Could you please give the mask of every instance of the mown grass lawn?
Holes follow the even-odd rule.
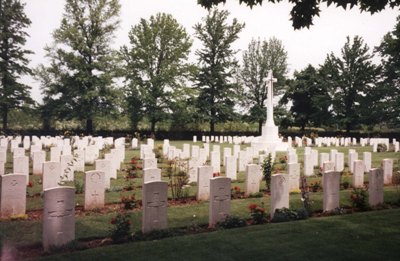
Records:
[[[168,238],[160,240],[136,242],[93,249],[71,253],[40,258],[40,260],[186,260],[216,260],[220,261],[229,260],[365,260],[400,260],[399,248],[400,236],[400,209],[386,210],[310,219],[302,221],[283,223],[273,223],[242,228],[218,231],[209,233]]]

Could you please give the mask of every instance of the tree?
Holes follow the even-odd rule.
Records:
[[[329,89],[332,100],[333,112],[337,123],[345,128],[347,133],[359,124],[365,122],[371,124],[368,120],[371,112],[370,108],[378,99],[372,95],[366,95],[373,93],[377,88],[377,80],[379,72],[379,68],[372,63],[373,55],[369,54],[369,49],[367,45],[363,43],[363,39],[356,35],[351,43],[349,36],[341,52],[342,57],[337,57],[332,53],[328,55],[320,71],[322,78]]]
[[[400,6],[400,1],[396,0],[381,0],[377,1],[365,0],[305,0],[301,1],[297,0],[290,0],[288,1],[294,5],[290,13],[293,26],[296,29],[300,29],[304,27],[310,28],[308,27],[313,24],[313,16],[319,16],[320,12],[319,4],[325,3],[329,6],[332,4],[336,4],[337,7],[342,7],[346,10],[349,5],[349,9],[353,8],[354,6],[358,6],[362,12],[363,11],[368,12],[372,14],[383,10],[388,6],[392,8]],[[278,3],[283,0],[239,0],[240,4],[244,3],[251,8],[256,5],[260,5],[264,2]],[[227,0],[198,0],[199,4],[208,9],[221,3],[225,3]]]
[[[287,103],[291,100],[292,104],[290,111],[293,115],[295,124],[301,127],[301,130],[304,131],[305,127],[309,125],[317,127],[329,120],[330,116],[329,108],[330,104],[330,99],[328,91],[325,85],[322,84],[318,71],[310,64],[306,68],[299,72],[294,72],[294,79],[289,81],[289,88],[282,98],[281,102]]]
[[[272,38],[267,41],[253,40],[249,43],[248,48],[243,54],[243,63],[239,72],[239,82],[242,88],[242,92],[241,96],[244,107],[249,108],[250,118],[251,121],[257,121],[259,124],[259,132],[261,133],[262,124],[266,119],[266,111],[264,103],[267,97],[267,77],[269,70],[273,70],[273,75],[278,80],[274,87],[274,96],[282,93],[285,80],[285,76],[287,72],[287,54],[281,41],[275,38]]]
[[[132,122],[135,128],[143,115],[147,116],[151,123],[151,132],[155,131],[156,123],[166,118],[171,111],[174,102],[176,102],[177,95],[183,87],[189,75],[191,65],[187,62],[192,42],[185,29],[169,14],[160,13],[155,16],[151,16],[149,20],[141,19],[140,23],[131,28],[129,35],[131,48],[124,46],[121,51],[125,61],[125,71],[127,83],[126,89],[128,102],[131,107],[130,113]]]
[[[199,95],[197,104],[199,111],[198,113],[204,120],[209,121],[211,134],[215,131],[215,124],[218,122],[223,122],[233,117],[235,86],[232,80],[235,74],[237,67],[237,62],[234,57],[235,52],[232,48],[232,44],[238,39],[238,35],[245,26],[234,19],[231,24],[226,23],[230,12],[222,10],[214,9],[208,13],[207,17],[203,18],[203,23],[199,23],[194,26],[196,36],[202,43],[203,47],[195,52],[198,57],[199,71],[196,78]]]
[[[382,58],[383,72],[382,70],[383,81],[385,92],[385,108],[387,109],[386,114],[393,124],[400,125],[400,70],[399,72],[400,64],[400,15],[397,19],[397,23],[394,28],[392,32],[387,33],[382,40],[381,44],[376,48],[376,52],[378,52]]]
[[[86,133],[93,133],[93,118],[99,113],[109,111],[115,103],[116,95],[112,88],[116,70],[115,53],[110,46],[119,23],[118,19],[120,8],[118,0],[67,0],[60,27],[53,32],[54,44],[45,48],[47,56],[50,60],[50,65],[46,68],[43,64],[36,70],[40,81],[44,96],[45,106],[52,106],[44,111],[53,112],[56,117],[63,119],[77,118],[86,122]]]
[[[18,81],[22,75],[32,73],[28,66],[29,61],[27,55],[34,53],[23,48],[29,35],[23,30],[31,24],[31,22],[24,12],[24,6],[19,0],[1,0],[0,3],[0,108],[2,120],[2,127],[5,132],[8,127],[8,115],[11,110],[33,102],[30,97],[29,91],[30,87]]]

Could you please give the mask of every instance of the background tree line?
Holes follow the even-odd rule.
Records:
[[[145,121],[153,132],[161,125],[168,121],[171,130],[202,130],[214,132],[216,124],[235,122],[240,124],[257,123],[259,130],[265,120],[266,76],[271,69],[278,81],[275,85],[275,95],[280,98],[276,111],[276,121],[283,127],[297,126],[303,129],[310,127],[351,130],[372,127],[377,124],[395,128],[400,126],[400,73],[399,69],[400,37],[400,19],[392,32],[387,33],[380,45],[371,50],[358,35],[352,39],[348,37],[340,55],[328,54],[324,63],[315,68],[311,65],[296,73],[292,79],[288,79],[288,55],[280,39],[252,39],[240,60],[232,44],[238,39],[245,24],[230,17],[228,11],[211,8],[207,16],[196,24],[194,37],[202,43],[201,48],[195,50],[196,62],[189,61],[193,39],[172,15],[159,13],[132,26],[129,35],[129,44],[116,50],[111,47],[119,21],[120,4],[118,0],[67,0],[61,24],[53,33],[53,42],[45,47],[48,64],[29,69],[26,55],[32,52],[23,48],[28,35],[23,31],[31,23],[24,13],[23,6],[18,0],[1,0],[0,5],[0,75],[0,103],[3,125],[2,130],[6,132],[9,113],[24,110],[40,114],[43,129],[53,129],[59,121],[75,120],[82,123],[87,133],[92,133],[101,119],[117,118],[124,114],[129,120],[131,130],[139,130]],[[32,73],[40,83],[43,96],[43,104],[35,104],[29,96],[29,87],[20,83],[20,76]],[[375,54],[382,59],[378,66],[371,61]]]

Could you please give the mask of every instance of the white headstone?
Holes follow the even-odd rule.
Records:
[[[354,168],[353,162],[356,160],[358,160],[358,153],[356,152],[349,152],[348,157],[348,165],[351,173],[355,173],[354,172],[353,166]]]
[[[319,164],[320,168],[323,168],[323,165],[324,163],[329,161],[329,154],[327,153],[320,153],[320,159]]]
[[[167,197],[168,183],[161,181],[155,181],[151,182],[143,183],[142,198],[143,211],[142,220],[142,232],[147,233],[154,230],[159,230],[167,228],[167,203],[168,205]]]
[[[304,154],[304,175],[306,176],[310,176],[314,174],[313,165],[312,159],[311,158],[311,154]]]
[[[215,151],[211,152],[211,165],[213,168],[215,173],[216,172],[220,172],[220,167],[221,163],[220,156],[220,152],[218,151]]]
[[[371,156],[371,152],[363,152],[363,159],[365,168],[365,172],[369,173],[369,172],[371,168],[371,161],[372,157]]]
[[[33,153],[33,157],[32,170],[33,175],[42,175],[43,173],[43,165],[42,165],[45,161],[46,156],[46,152],[44,151],[37,151]]]
[[[24,215],[26,210],[26,176],[21,174],[10,174],[6,175],[0,176],[0,218],[8,218],[12,216],[20,215]]]
[[[338,152],[337,154],[336,152],[335,159],[335,171],[342,172],[344,169],[344,153],[342,153]]]
[[[384,178],[384,183],[385,185],[392,184],[393,168],[393,159],[383,159],[381,164],[382,166]]]
[[[287,208],[289,208],[289,188],[288,175],[284,174],[275,174],[271,176],[271,218],[273,218],[276,209]]]
[[[247,195],[247,196],[251,194],[258,193],[260,190],[260,182],[261,170],[261,166],[256,164],[250,164],[246,166],[245,179],[245,195]]]
[[[99,208],[104,208],[105,192],[105,173],[102,171],[94,170],[85,172],[85,176],[84,209],[89,210]]]
[[[198,171],[197,190],[197,200],[209,200],[210,192],[210,179],[213,178],[213,167],[211,166],[200,166],[199,168],[198,166]]]
[[[58,162],[60,161],[61,151],[59,147],[51,147],[50,150],[50,161],[54,162]]]
[[[157,159],[155,158],[144,158],[143,161],[143,169],[152,169],[157,168]]]
[[[99,171],[104,172],[104,185],[106,189],[108,189],[110,188],[111,170],[111,163],[110,161],[105,159],[100,159],[102,160],[96,160],[95,163],[95,170]]]
[[[323,173],[323,211],[331,211],[339,207],[339,202],[340,196],[339,192],[340,188],[340,173],[335,171],[331,171]]]
[[[224,177],[216,177],[211,179],[210,180],[210,192],[209,215],[209,226],[214,227],[217,222],[224,220],[226,216],[230,215],[231,195],[231,179]]]
[[[61,167],[61,163],[59,162],[44,162],[43,165],[43,180],[42,182],[43,186],[43,190],[51,188],[56,187],[58,186],[61,178],[60,177],[62,174]]]
[[[352,186],[356,188],[360,188],[363,187],[364,183],[364,162],[361,160],[356,160],[352,163],[354,164],[353,168],[354,170],[352,178]]]
[[[225,175],[227,177],[233,179],[231,180],[236,180],[237,178],[237,160],[235,156],[227,156],[226,158]]]
[[[143,169],[143,183],[148,182],[157,181],[161,181],[161,169],[157,168],[146,168],[148,169]]]
[[[16,174],[22,174],[26,176],[26,184],[30,183],[29,182],[29,157],[27,156],[21,156],[17,157],[14,157],[13,160],[13,173]]]
[[[369,183],[368,190],[369,196],[368,198],[370,206],[375,206],[384,202],[384,195],[383,191],[384,183],[384,176],[383,171],[384,170],[375,168],[376,169],[371,169],[369,173]]]
[[[289,191],[298,191],[300,186],[300,164],[298,163],[289,163],[288,166],[289,184]]]
[[[73,156],[71,155],[61,155],[60,158],[61,167],[62,175],[62,180],[65,181],[73,181],[74,179],[74,169],[73,165],[74,163]]]
[[[85,160],[84,155],[85,157],[85,151],[83,150],[74,150],[73,155],[74,159],[75,159],[73,163],[74,169],[76,171],[84,172],[85,170]]]
[[[329,171],[333,171],[335,170],[335,166],[334,162],[329,161],[325,161],[323,164],[322,170],[321,173],[324,173]]]
[[[44,205],[42,221],[43,227],[42,231],[43,247],[45,252],[49,251],[53,247],[60,247],[67,244],[75,239],[75,188],[64,186],[44,190]]]
[[[190,158],[188,162],[188,167],[189,183],[193,182],[197,182],[197,169],[200,165],[200,163],[199,158]]]

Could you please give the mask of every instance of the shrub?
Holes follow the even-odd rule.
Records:
[[[262,173],[265,180],[266,184],[267,191],[270,191],[270,187],[271,179],[272,169],[273,165],[272,158],[271,154],[268,154],[268,157],[263,161],[262,166]]]
[[[188,185],[189,178],[187,172],[188,174],[188,164],[185,164],[185,162],[177,160],[170,160],[172,161],[168,161],[168,166],[166,170],[168,178],[169,178],[169,186],[171,189],[171,194],[173,199],[176,200],[180,200],[187,199],[187,198],[189,194],[189,190],[187,186],[185,185]]]
[[[142,168],[141,164],[139,164],[139,158],[135,157],[132,157],[129,163],[128,162],[128,167],[126,171],[127,171],[126,179],[138,178],[137,177],[139,172]]]
[[[317,192],[321,190],[322,189],[321,182],[319,181],[314,182],[316,183],[311,183],[310,186],[312,192]]]
[[[306,219],[308,218],[308,212],[306,209],[296,210],[292,210],[288,208],[282,208],[280,209],[276,209],[272,220],[270,221],[273,222],[277,222],[275,223],[281,222],[285,222],[297,220]]]
[[[353,188],[353,189],[350,194],[350,198],[352,205],[353,208],[356,208],[361,210],[365,210],[369,208],[368,200],[368,196],[367,189],[363,188]]]
[[[234,199],[239,199],[244,197],[244,193],[242,193],[240,187],[236,186],[233,188],[231,188],[231,198]]]
[[[125,197],[126,196],[121,197],[121,201],[123,204],[123,208],[127,210],[128,210],[132,209],[136,207],[135,195],[133,194],[130,195]]]
[[[377,145],[377,152],[386,152],[388,149],[386,145],[387,144],[383,144],[381,143]]]
[[[242,227],[246,226],[246,221],[240,217],[228,215],[223,220],[218,222],[216,225],[217,228],[221,228],[226,229]]]
[[[264,196],[265,195],[261,192],[255,192],[257,193],[253,193],[249,194],[249,197],[252,198],[259,198]]]
[[[111,220],[111,224],[113,225],[110,231],[111,233],[111,237],[114,243],[120,243],[125,241],[128,239],[131,223],[130,219],[130,215],[126,213],[118,213],[117,216],[112,218]]]
[[[78,181],[76,181],[74,182],[75,188],[75,193],[78,194],[82,194],[84,191],[84,184]]]
[[[249,206],[250,214],[252,221],[253,224],[261,224],[266,223],[267,219],[267,216],[262,202],[262,206],[258,206],[257,204],[250,204]]]

